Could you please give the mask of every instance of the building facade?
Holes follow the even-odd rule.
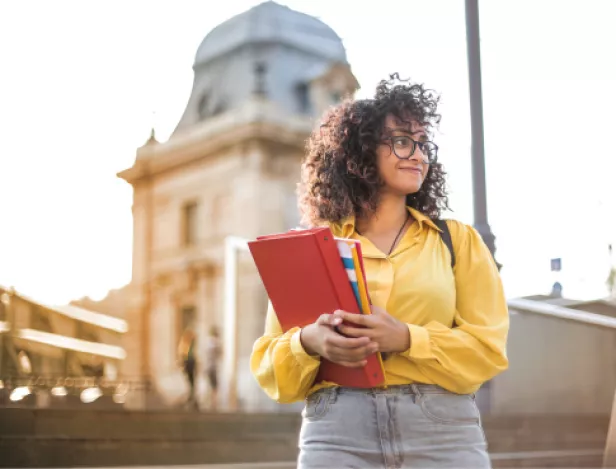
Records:
[[[341,40],[332,29],[319,20],[272,2],[263,3],[219,25],[206,36],[196,53],[193,88],[184,113],[170,139],[160,144],[153,135],[138,151],[133,165],[118,175],[133,186],[133,267],[131,284],[125,288],[125,317],[130,325],[125,344],[127,355],[122,374],[148,376],[166,406],[180,403],[188,389],[177,361],[176,349],[181,333],[191,327],[197,335],[197,359],[205,357],[204,343],[207,332],[213,325],[221,329],[222,336],[233,339],[223,344],[223,355],[232,349],[237,359],[237,376],[221,376],[222,386],[237,389],[238,402],[225,405],[248,411],[270,405],[250,377],[248,361],[254,340],[262,334],[267,300],[250,255],[240,256],[238,265],[237,328],[232,334],[224,330],[224,242],[229,235],[251,240],[261,234],[284,231],[299,224],[296,190],[306,139],[324,109],[356,91],[359,86],[351,71]],[[203,359],[198,366],[197,392],[202,400],[207,391]],[[134,407],[144,406],[144,402],[131,402]]]
[[[122,404],[126,393],[132,388],[137,389],[139,384],[119,381],[118,372],[127,354],[122,346],[123,336],[128,331],[128,324],[120,319],[71,305],[63,306],[53,306],[36,301],[15,289],[0,286],[0,406],[74,407],[83,404],[91,406],[95,400],[97,405]],[[79,398],[83,391],[92,387],[91,400],[87,398],[88,392]]]

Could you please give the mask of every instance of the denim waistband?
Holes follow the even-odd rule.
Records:
[[[393,385],[382,388],[357,388],[336,386],[329,388],[325,388],[318,390],[315,394],[319,393],[328,394],[332,393],[339,394],[358,393],[376,396],[377,395],[400,395],[404,394],[409,395],[438,394],[453,394],[453,393],[437,385],[415,384],[408,384],[404,385]]]

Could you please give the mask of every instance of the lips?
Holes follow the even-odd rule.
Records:
[[[398,168],[401,170],[407,172],[416,173],[420,175],[422,174],[422,172],[420,168],[416,167],[406,167],[402,168]]]

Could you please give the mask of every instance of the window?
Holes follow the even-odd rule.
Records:
[[[298,102],[299,111],[302,113],[309,113],[311,109],[309,95],[309,91],[308,84],[302,83],[297,86],[296,91]]]
[[[182,216],[182,230],[183,246],[191,246],[196,244],[198,233],[198,221],[197,217],[198,213],[198,206],[196,202],[189,202],[184,205]]]

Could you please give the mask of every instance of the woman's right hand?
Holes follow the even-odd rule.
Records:
[[[300,338],[302,345],[308,354],[314,355],[316,354],[338,364],[349,367],[363,367],[367,362],[366,358],[378,350],[378,345],[367,337],[355,338],[345,337],[334,330],[334,327],[341,324],[341,319],[331,314],[322,314],[316,322],[305,327],[301,331]]]

